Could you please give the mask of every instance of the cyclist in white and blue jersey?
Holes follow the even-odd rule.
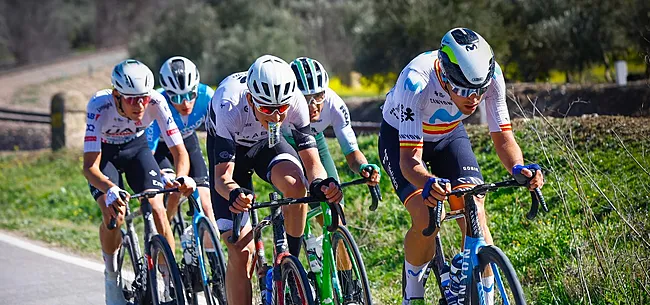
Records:
[[[190,159],[190,170],[189,174],[196,182],[202,205],[205,213],[216,226],[211,204],[207,168],[201,150],[198,138],[195,130],[205,122],[209,104],[215,91],[205,84],[200,83],[200,74],[194,63],[185,57],[176,56],[168,59],[162,66],[160,70],[159,80],[162,87],[158,90],[171,106],[172,117],[182,137]],[[161,131],[157,124],[152,124],[146,131],[149,148],[152,150],[162,172],[164,183],[174,178],[174,172],[172,166],[173,159],[168,147],[165,143],[160,143]],[[167,215],[170,220],[176,213],[180,198],[180,193],[171,193],[167,205]]]

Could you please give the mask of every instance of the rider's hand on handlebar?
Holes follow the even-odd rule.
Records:
[[[362,164],[360,167],[360,175],[365,178],[369,179],[367,182],[368,185],[373,186],[377,185],[379,183],[380,179],[380,171],[378,166],[374,164]]]
[[[544,184],[544,179],[543,174],[541,168],[538,164],[530,164],[528,165],[515,165],[512,170],[512,174],[515,179],[519,183],[523,185],[528,184],[528,189],[532,191],[537,188],[541,189]]]
[[[126,202],[128,202],[130,197],[129,193],[123,190],[117,186],[113,186],[108,189],[106,194],[105,201],[106,207],[114,207],[108,209],[108,212],[111,217],[117,217],[118,211],[120,211],[122,207],[126,206]],[[127,201],[121,200],[123,195]]]
[[[196,184],[194,180],[190,177],[186,176],[182,176],[177,178],[174,182],[174,187],[178,187],[179,192],[181,192],[185,197],[192,195],[192,194],[196,188]]]
[[[436,207],[438,201],[443,201],[447,198],[447,194],[451,192],[451,185],[449,180],[447,179],[435,177],[431,177],[426,183],[422,193],[423,198],[425,199],[424,202],[427,206],[432,207]]]
[[[229,200],[230,205],[229,210],[233,213],[237,214],[248,211],[251,208],[254,201],[254,194],[252,191],[245,188],[237,188],[230,191]]]
[[[343,194],[340,187],[339,183],[334,178],[330,177],[326,179],[315,179],[310,185],[310,194],[316,198],[327,201],[329,203],[339,203],[343,197]]]

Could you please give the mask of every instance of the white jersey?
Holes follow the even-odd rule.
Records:
[[[230,75],[221,82],[216,90],[209,107],[209,118],[206,122],[206,129],[212,134],[225,139],[234,141],[238,145],[249,147],[260,141],[264,140],[268,138],[268,132],[255,117],[253,109],[249,109],[249,105],[246,96],[248,92],[246,81],[247,72],[241,72]],[[281,126],[291,126],[297,129],[302,128],[309,125],[309,120],[308,107],[304,98],[301,94],[297,94],[290,103],[290,107],[287,111],[286,117]]]
[[[359,150],[355,133],[350,123],[350,118],[349,111],[345,103],[338,94],[328,87],[325,92],[325,96],[319,119],[311,122],[311,130],[313,134],[317,134],[325,130],[327,127],[332,126],[337,139],[344,155],[347,155],[352,152]],[[291,130],[288,126],[283,126],[282,130],[284,137],[292,137]]]
[[[419,55],[410,62],[401,72],[395,86],[388,92],[383,109],[383,118],[386,122],[399,131],[400,147],[422,147],[423,141],[434,142],[441,140],[458,126],[469,115],[464,115],[453,102],[447,92],[443,87],[440,64],[438,60],[438,51],[430,51]],[[487,111],[487,119],[490,132],[496,132],[511,130],[510,120],[505,97],[505,83],[500,66],[495,62],[495,70],[492,81],[483,97]]]
[[[162,135],[168,147],[172,147],[184,142],[173,119],[168,105],[164,97],[159,93],[154,90],[151,94],[151,100],[145,110],[144,117],[139,121],[134,121],[120,115],[117,111],[111,89],[105,89],[97,92],[90,100],[87,106],[87,118],[86,131],[84,141],[84,152],[101,152],[101,143],[114,144],[123,144],[143,135],[147,127],[155,120],[157,121],[160,129],[165,131]]]

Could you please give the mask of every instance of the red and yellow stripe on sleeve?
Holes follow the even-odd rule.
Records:
[[[400,140],[400,148],[409,148],[407,149],[416,148],[422,148],[423,146],[423,140]]]
[[[501,130],[502,131],[512,131],[512,127],[510,123],[506,123],[508,124],[500,124],[499,127]]]

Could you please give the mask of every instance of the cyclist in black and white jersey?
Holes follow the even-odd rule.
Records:
[[[434,234],[429,237],[422,234],[429,221],[427,206],[435,207],[438,200],[445,200],[448,192],[452,189],[468,187],[484,182],[462,120],[473,113],[481,102],[485,101],[489,129],[497,154],[505,168],[518,180],[525,181],[532,176],[531,168],[540,169],[537,164],[525,165],[521,150],[514,137],[506,104],[504,77],[488,43],[477,33],[465,28],[455,28],[446,33],[442,39],[440,50],[426,52],[417,56],[402,70],[395,85],[387,95],[383,110],[383,121],[381,126],[378,147],[382,165],[391,179],[395,190],[411,216],[412,223],[404,242],[405,264],[403,304],[424,304],[423,270],[435,252]],[[492,245],[492,238],[486,220],[483,197],[477,197],[478,217],[487,243]],[[543,186],[543,176],[540,170],[530,182],[531,190]],[[449,200],[452,211],[463,208],[463,199],[453,197]],[[492,287],[494,279],[490,271],[486,271],[482,280],[484,287]],[[486,292],[489,299],[495,295],[491,290]],[[465,229],[464,220],[459,220],[460,228]]]
[[[151,70],[137,60],[125,60],[114,67],[112,74],[113,90],[108,89],[99,91],[92,97],[87,106],[87,122],[84,140],[83,171],[89,185],[91,193],[101,209],[103,219],[99,232],[105,264],[105,289],[107,305],[127,304],[121,289],[117,284],[118,253],[121,243],[121,233],[119,229],[108,230],[107,226],[111,218],[115,218],[118,228],[124,221],[125,203],[119,195],[125,192],[121,173],[125,173],[128,184],[136,193],[148,190],[159,190],[164,187],[160,180],[160,170],[148,146],[144,131],[155,119],[163,132],[163,137],[173,154],[179,176],[184,176],[184,184],[174,183],[185,196],[191,194],[195,187],[194,181],[187,176],[189,169],[189,159],[178,129],[173,120],[166,101],[161,94],[153,90],[154,80]],[[158,232],[165,236],[173,251],[174,241],[163,203],[161,194],[149,200],[152,207],[154,220]],[[164,277],[166,270],[161,270]]]
[[[287,197],[301,198],[306,195],[306,187],[309,186],[310,194],[332,203],[338,203],[343,196],[336,179],[328,177],[319,159],[314,138],[310,133],[309,116],[306,102],[297,89],[295,76],[286,62],[274,56],[264,55],[256,60],[247,72],[236,73],[223,80],[215,92],[206,125],[208,136],[207,146],[212,190],[213,209],[223,238],[230,237],[233,228],[232,213],[246,212],[253,202],[252,179],[253,170],[261,178],[275,187]],[[252,304],[250,273],[254,248],[251,241],[244,245],[240,242],[235,245],[228,243],[228,263],[226,279],[228,304]],[[307,205],[283,206],[288,246],[291,254],[298,256],[300,251],[307,210]],[[298,153],[281,136],[279,128],[286,124],[293,126]],[[252,231],[246,216],[243,222],[242,237]]]

